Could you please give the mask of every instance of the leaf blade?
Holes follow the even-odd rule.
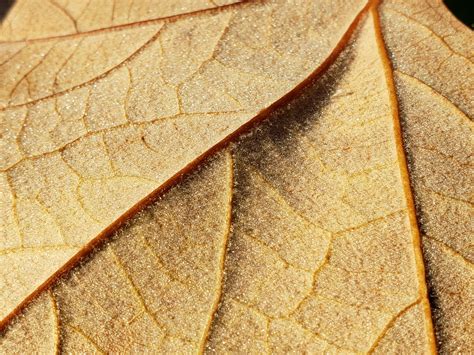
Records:
[[[234,175],[232,230],[225,263],[226,271],[221,301],[208,338],[207,351],[279,351],[339,351],[354,352],[377,350],[398,345],[405,350],[415,346],[431,351],[430,332],[426,325],[426,296],[418,279],[414,247],[398,163],[388,90],[380,90],[386,83],[371,21],[366,21],[358,41],[349,47],[322,79],[286,107],[274,113],[269,121],[233,147]],[[130,229],[95,254],[90,261],[72,271],[71,276],[54,287],[63,307],[63,323],[81,324],[87,327],[86,334],[101,345],[125,352],[147,341],[153,332],[149,324],[139,326],[142,331],[132,334],[133,328],[115,323],[112,333],[97,325],[115,317],[106,313],[112,311],[132,319],[137,312],[134,307],[122,303],[131,297],[113,294],[106,281],[115,278],[108,255],[110,249],[124,248],[120,254],[135,282],[144,282],[140,292],[152,295],[157,291],[161,296],[145,298],[151,313],[159,318],[157,323],[174,338],[164,337],[161,351],[172,351],[166,346],[188,343],[192,346],[172,349],[199,349],[201,336],[207,332],[209,315],[214,313],[214,299],[201,304],[194,288],[182,289],[177,283],[195,279],[206,280],[211,274],[215,285],[210,291],[220,290],[222,248],[213,249],[216,244],[222,245],[223,233],[216,233],[204,243],[193,244],[195,238],[202,238],[207,233],[193,233],[196,227],[210,231],[217,225],[225,228],[225,223],[213,223],[225,219],[226,208],[205,207],[217,200],[228,206],[228,194],[222,198],[220,185],[228,185],[229,153],[224,152],[181,186],[174,189],[134,222]],[[160,260],[177,280],[170,289],[145,281],[144,272],[142,261],[144,249],[133,242],[144,237],[149,240]],[[97,321],[98,311],[86,314],[87,306],[101,302],[105,319]],[[407,335],[401,342],[392,335],[401,333]],[[79,289],[73,286],[73,275],[77,275]],[[91,292],[90,285],[96,285],[101,291]],[[130,339],[127,346],[116,337]],[[369,77],[367,81],[350,80],[358,77]],[[199,210],[204,201],[204,212],[182,212]],[[211,171],[216,175],[211,179],[204,177]],[[201,218],[208,220],[203,224],[194,221]],[[210,259],[214,266],[203,267]],[[350,142],[353,149],[342,149]],[[71,335],[63,334],[67,342]]]

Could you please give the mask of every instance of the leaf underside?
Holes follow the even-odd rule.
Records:
[[[48,352],[187,352],[434,353],[471,352],[474,339],[473,145],[473,97],[472,33],[460,24],[437,1],[364,3],[261,1],[229,4],[190,2],[173,6],[132,8],[118,1],[110,11],[53,1],[47,11],[61,19],[36,27],[25,26],[31,6],[20,1],[4,22],[0,34],[0,53],[2,154],[0,247],[1,353]]]

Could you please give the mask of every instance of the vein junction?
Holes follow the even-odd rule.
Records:
[[[366,20],[346,50],[322,78],[251,134],[212,158],[197,171],[132,220],[107,243],[51,288],[58,305],[63,351],[134,351],[157,350],[165,352],[188,351],[216,352],[227,351],[269,352],[282,351],[341,352],[382,352],[397,342],[407,349],[429,348],[429,331],[425,329],[424,296],[418,278],[411,228],[395,144],[390,102],[372,23]],[[4,342],[12,341],[7,331]],[[23,326],[20,321],[11,328]]]

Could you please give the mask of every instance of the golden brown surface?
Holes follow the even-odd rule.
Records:
[[[474,125],[472,118],[474,107],[472,100],[474,93],[474,44],[471,31],[458,22],[443,7],[442,3],[429,0],[425,2],[414,2],[409,6],[401,6],[397,1],[385,1],[381,8],[382,20],[386,42],[391,55],[394,68],[401,114],[410,164],[411,181],[415,193],[418,215],[423,234],[422,238],[434,321],[440,353],[469,353],[474,351],[474,189]],[[429,61],[424,57],[430,52]]]
[[[0,318],[4,317],[95,236],[201,155],[300,83],[323,62],[347,30],[362,2],[354,2],[341,12],[339,2],[329,1],[314,4],[304,1],[296,7],[283,0],[267,3],[245,4],[130,28],[119,31],[86,33],[76,36],[37,41],[1,44],[0,99],[4,107],[0,112],[2,136],[0,169],[1,213],[0,234]],[[285,13],[291,9],[293,16],[290,20]]]
[[[123,26],[135,26],[139,23],[164,17],[177,16],[195,11],[214,8],[223,5],[241,2],[240,0],[176,0],[172,1],[152,0],[135,1],[131,0],[96,0],[92,1],[86,0],[16,0],[8,16],[0,29],[0,41],[13,41],[37,39],[54,36],[62,36],[73,35],[90,31],[112,28],[119,28]]]
[[[230,146],[214,154],[193,173],[129,221],[62,278],[55,280],[9,323],[0,337],[0,353],[48,352],[259,353],[435,353],[432,311],[439,353],[472,352],[474,313],[472,123],[472,35],[435,1],[398,3],[386,0],[377,11],[374,4],[343,51],[329,68],[322,64],[322,76],[283,107],[271,109],[268,120]],[[362,5],[322,2],[296,4],[267,1],[202,11],[196,15],[129,25],[127,21],[143,21],[149,13],[139,10],[115,25],[108,16],[72,17],[82,26],[78,36],[66,25],[56,53],[56,39],[0,44],[7,66],[0,73],[15,88],[4,91],[3,123],[8,124],[2,147],[6,166],[0,187],[4,185],[0,244],[5,241],[4,253],[0,252],[0,297],[5,297],[5,315],[84,245],[152,191],[176,180],[174,175],[302,81],[328,57]],[[74,43],[71,55],[56,68],[58,57],[71,42],[91,38],[102,42],[96,47]],[[19,26],[21,38],[52,36],[58,29],[44,34]],[[162,16],[180,13],[163,2]],[[97,48],[105,49],[101,60],[89,60]],[[21,19],[31,15],[17,7],[12,14]],[[26,62],[33,52],[42,64]],[[62,80],[60,74],[71,60],[70,71]],[[85,131],[76,131],[79,115]],[[173,106],[174,98],[178,112],[162,112]],[[216,4],[192,3],[202,9]],[[79,135],[68,142],[65,137],[73,132]],[[425,267],[431,299],[427,298]],[[194,11],[183,2],[181,11]],[[107,30],[118,24],[119,32]],[[18,138],[10,132],[17,126]]]
[[[258,352],[355,352],[383,351],[383,347],[410,349],[429,352],[433,341],[423,278],[419,277],[418,248],[404,191],[388,85],[372,19],[368,17],[356,40],[318,83],[285,110],[276,114],[252,136],[243,140],[235,151],[236,169],[233,226],[226,264],[226,277],[222,301],[209,342],[209,349],[221,354],[227,351]],[[395,340],[391,332],[406,332],[406,342]],[[411,321],[404,320],[408,313],[413,313]]]
[[[112,352],[141,352],[158,350],[170,353],[198,348],[202,342],[213,307],[218,298],[217,290],[221,281],[221,261],[228,237],[230,224],[230,200],[232,196],[232,161],[229,154],[221,154],[209,166],[198,172],[192,180],[171,191],[162,201],[139,215],[129,226],[120,230],[114,240],[79,267],[63,282],[53,288],[53,293],[57,307],[58,329],[61,335],[61,349],[66,352],[88,352],[96,350],[106,350]],[[18,342],[9,343],[8,333],[2,350],[7,352],[20,350]],[[31,330],[32,340],[36,338],[37,332]],[[48,336],[55,337],[51,331]],[[15,333],[14,339],[19,340]]]
[[[45,292],[37,298],[33,304],[20,316],[16,320],[9,329],[8,335],[0,340],[0,351],[2,354],[15,353],[35,353],[44,354],[53,353],[58,347],[59,342],[58,321],[58,316],[52,293],[50,292]]]
[[[473,159],[474,143],[473,139],[474,123],[454,105],[432,89],[416,79],[401,73],[397,73],[398,90],[402,111],[408,152],[411,158],[411,174],[421,225],[423,229],[423,245],[427,266],[434,316],[437,326],[440,349],[447,353],[470,351],[474,342],[474,256],[473,222],[474,218],[474,178]]]
[[[394,121],[382,54],[377,45],[373,17],[368,17],[357,36],[327,73],[297,99],[273,115],[254,132],[217,157],[124,228],[105,246],[53,287],[52,292],[56,298],[62,351],[98,351],[126,352],[138,351],[229,352],[305,352],[354,353],[371,351],[384,353],[385,349],[431,351],[434,342],[424,281],[418,258],[420,253],[403,186]]]

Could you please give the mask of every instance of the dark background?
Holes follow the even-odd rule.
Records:
[[[448,8],[458,19],[469,27],[469,28],[474,29],[474,1],[470,0],[444,0],[445,4]]]
[[[0,0],[0,21],[3,19],[11,6],[13,4],[14,0]]]
[[[456,17],[467,26],[472,29],[474,29],[474,0],[444,0],[445,4]],[[13,4],[14,0],[0,0],[0,21],[4,18],[12,4]]]

